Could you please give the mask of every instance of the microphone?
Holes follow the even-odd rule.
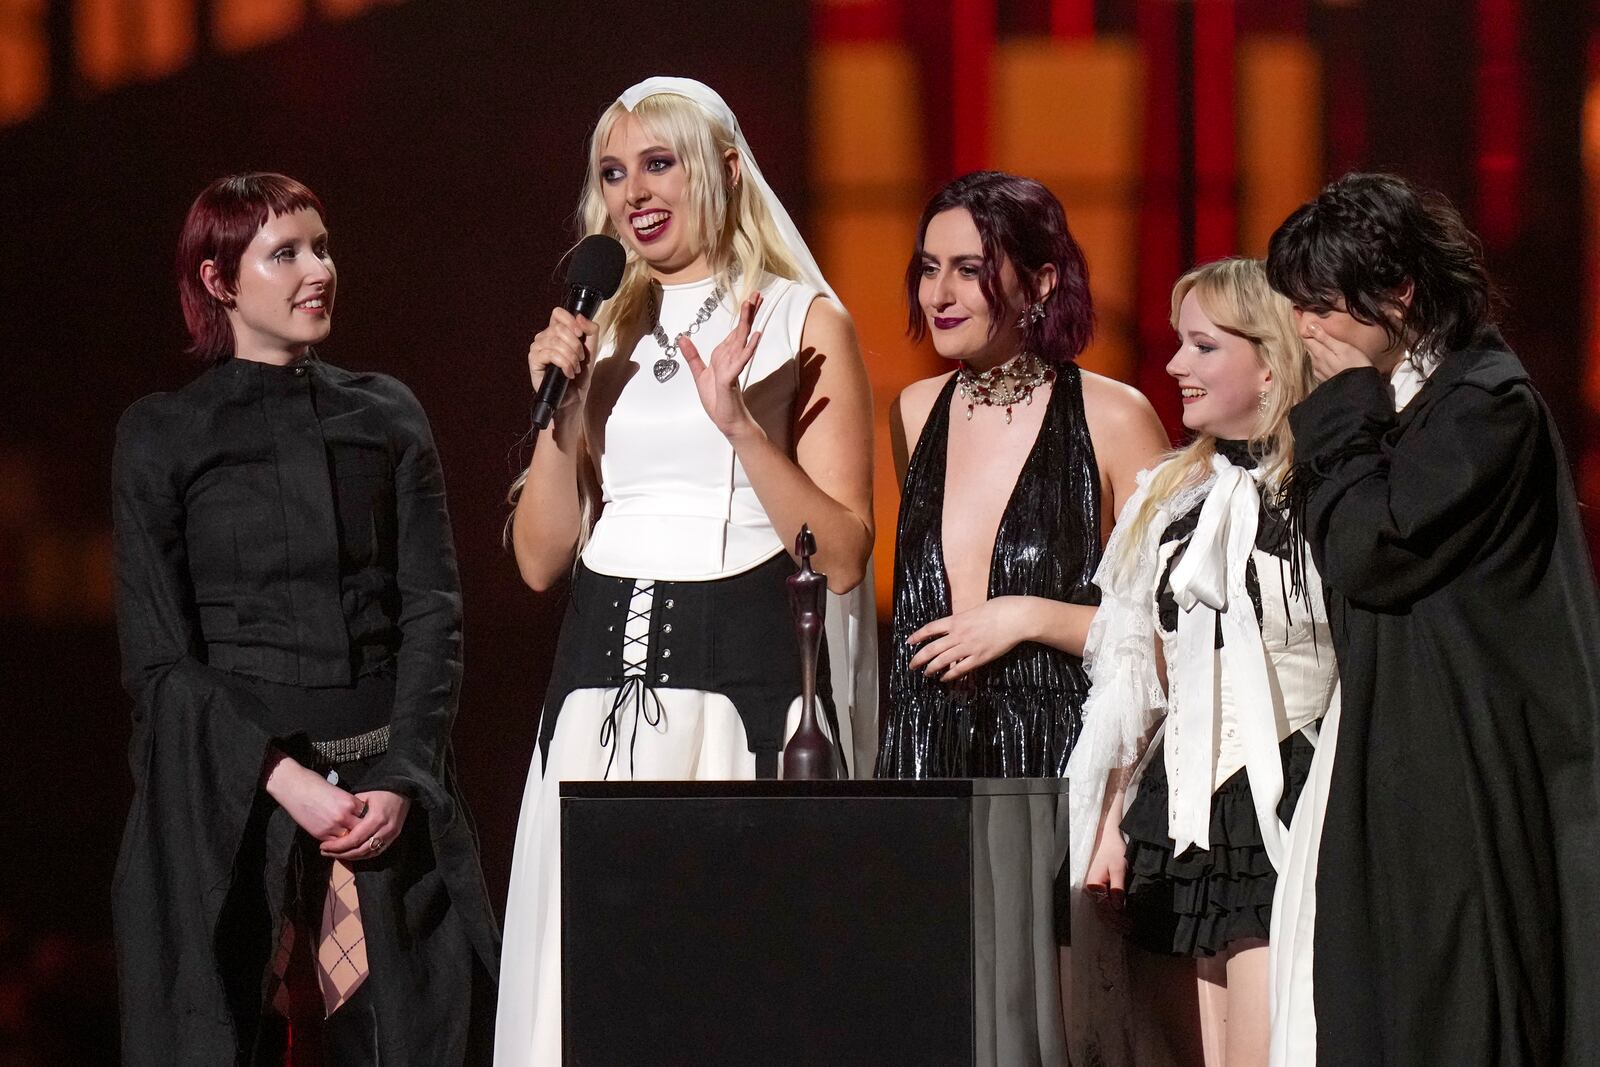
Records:
[[[614,237],[594,233],[580,241],[572,255],[566,275],[568,291],[563,307],[573,315],[593,319],[603,301],[614,295],[621,281],[626,259],[623,247]],[[532,422],[535,430],[547,427],[564,396],[569,381],[559,368],[547,367],[532,410]]]

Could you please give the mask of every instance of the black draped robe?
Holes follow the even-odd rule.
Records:
[[[118,619],[125,686],[136,702],[130,754],[135,790],[113,884],[124,1063],[205,1067],[249,1061],[272,937],[280,919],[297,828],[258,786],[271,745],[309,761],[311,739],[333,740],[315,721],[290,730],[265,707],[250,678],[315,690],[343,686],[372,671],[392,672],[395,685],[389,751],[362,769],[358,789],[398,791],[413,801],[401,838],[375,859],[354,861],[367,941],[382,1063],[433,1066],[471,1062],[492,1018],[499,932],[483,885],[471,823],[454,784],[449,742],[461,675],[459,587],[440,466],[426,418],[411,393],[390,377],[347,372],[312,359],[287,368],[230,359],[176,392],[148,397],[128,409],[118,427],[113,487]],[[255,924],[234,921],[249,894],[264,897],[271,914]]]
[[[1314,975],[1319,1067],[1550,1067],[1600,1064],[1600,609],[1568,467],[1547,409],[1497,331],[1485,330],[1468,350],[1447,354],[1417,397],[1397,416],[1385,384],[1374,369],[1347,370],[1324,383],[1291,414],[1297,450],[1309,491],[1305,531],[1324,580],[1343,686],[1343,712],[1318,866]]]

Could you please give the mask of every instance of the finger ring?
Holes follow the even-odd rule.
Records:
[[[384,843],[380,835],[375,835],[369,840],[368,847],[369,852],[378,853],[383,847]]]
[[[358,818],[365,818],[368,813],[369,807],[369,802],[363,801],[362,807],[358,814]]]

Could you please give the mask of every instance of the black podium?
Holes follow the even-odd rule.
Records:
[[[562,782],[563,1061],[569,1065],[944,1065],[1065,1065],[1053,906],[1055,872],[1065,848],[1056,817],[1067,785],[1057,780],[753,782]]]

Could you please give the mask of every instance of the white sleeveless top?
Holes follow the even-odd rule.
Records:
[[[652,334],[646,333],[627,357],[626,382],[607,412],[591,388],[586,430],[600,478],[603,506],[581,557],[590,569],[606,575],[680,581],[716,579],[743,572],[785,550],[732,447],[705,412],[696,391],[693,375],[680,354],[676,374],[661,383],[652,369],[665,354]],[[767,276],[754,326],[763,336],[741,379],[750,412],[777,446],[792,453],[793,406],[798,386],[797,354],[810,304],[820,293],[799,282]],[[659,322],[670,337],[688,328],[716,286],[714,278],[663,288]],[[702,358],[709,362],[712,350],[736,327],[736,294],[729,292],[692,338]],[[595,370],[597,387],[603,362],[620,358],[610,344],[602,349]]]

